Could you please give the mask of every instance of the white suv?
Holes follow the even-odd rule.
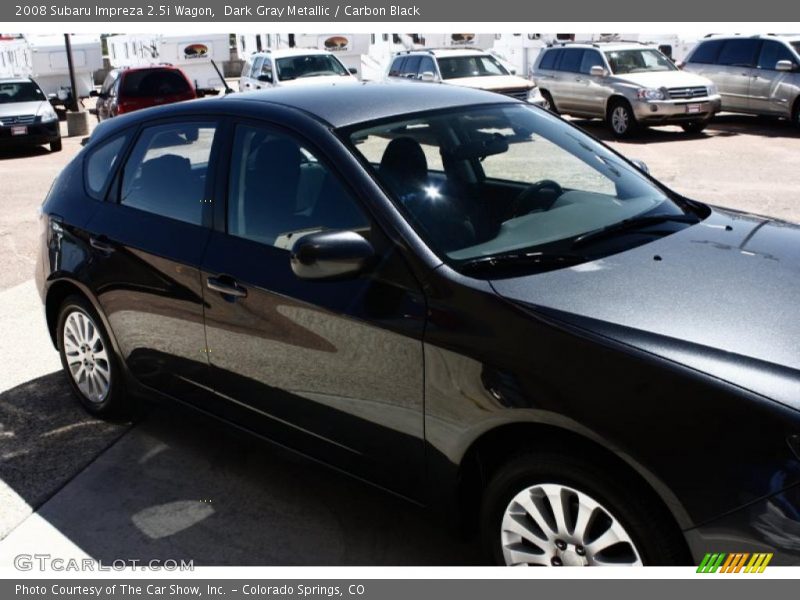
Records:
[[[446,48],[448,49],[425,49],[402,52],[393,59],[387,75],[388,80],[403,80],[423,82],[434,82],[486,90],[508,95],[526,101],[533,100],[532,91],[534,84],[528,80],[516,75],[508,69],[492,54],[479,50]]]
[[[326,84],[355,84],[359,82],[354,75],[355,69],[348,70],[332,53],[324,50],[291,48],[287,49],[269,50],[255,53],[248,57],[243,67],[239,81],[239,91],[249,91],[287,85]]]

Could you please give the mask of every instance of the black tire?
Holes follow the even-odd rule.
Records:
[[[694,134],[699,134],[708,126],[709,122],[708,120],[700,120],[698,121],[692,121],[686,122],[681,124],[682,129],[687,133]]]
[[[795,127],[800,128],[800,96],[795,101],[793,110],[792,115],[792,121]]]
[[[53,152],[58,152],[62,150],[62,140],[63,139],[59,138],[58,139],[50,143],[50,150]]]
[[[482,544],[492,564],[502,565],[507,564],[503,552],[501,528],[506,510],[515,496],[531,487],[548,483],[565,486],[586,495],[597,502],[612,515],[628,535],[643,565],[670,565],[689,564],[690,560],[683,537],[675,523],[651,492],[633,477],[602,461],[575,455],[532,452],[516,456],[497,471],[484,492],[480,510]],[[576,549],[570,556],[576,557],[575,552],[586,552],[583,556],[589,561],[595,561],[586,549],[571,544],[566,550]],[[544,562],[556,560],[555,565],[561,559],[557,557]],[[604,524],[597,518],[599,528]],[[594,533],[589,526],[587,533]]]
[[[626,100],[620,99],[615,99],[609,104],[607,114],[607,123],[613,134],[616,138],[623,139],[632,137],[637,131],[639,126],[630,104]]]
[[[541,95],[545,102],[542,107],[556,115],[560,114],[553,99],[551,94],[547,90],[542,90]]]
[[[126,420],[133,416],[133,405],[126,391],[118,360],[101,319],[89,302],[84,298],[78,295],[66,297],[59,310],[56,334],[61,362],[67,379],[74,394],[86,410],[93,415],[108,420]],[[69,362],[76,360],[73,352],[68,358],[65,340],[65,330],[68,318],[74,313],[88,318],[98,334],[107,359],[96,359],[97,368],[105,362],[104,370],[110,372],[110,379],[107,391],[102,398],[91,399],[81,388],[72,373]]]

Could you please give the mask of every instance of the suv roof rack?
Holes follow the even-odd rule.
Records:
[[[432,54],[436,51],[463,50],[470,51],[487,53],[486,50],[479,48],[469,48],[449,46],[443,46],[439,47],[426,47],[414,49],[398,51],[395,55],[411,54],[417,52]]]

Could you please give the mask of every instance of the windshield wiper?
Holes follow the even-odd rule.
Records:
[[[697,223],[701,220],[697,216],[681,214],[659,214],[657,215],[648,215],[629,218],[600,229],[588,232],[579,236],[573,240],[571,247],[576,248],[598,240],[634,229],[655,225],[666,222],[671,222],[693,224]],[[647,232],[655,235],[658,232]]]
[[[539,252],[512,252],[475,258],[464,261],[459,266],[464,273],[473,273],[512,267],[542,267],[548,270],[579,264],[592,259],[587,257],[573,254],[555,254]]]

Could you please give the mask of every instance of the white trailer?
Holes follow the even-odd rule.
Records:
[[[212,63],[212,59],[217,65],[230,59],[230,51],[229,34],[206,34],[198,33],[177,35],[157,34],[129,34],[108,36],[107,41],[110,66],[119,68],[143,66],[158,64],[169,64],[180,68],[200,93],[216,93],[225,85]]]
[[[24,38],[4,36],[0,38],[0,77],[12,77],[29,76],[31,73],[31,65],[32,61],[31,57],[30,48]]]
[[[25,37],[30,53],[31,63],[30,74],[54,104],[63,103],[68,96],[71,86],[64,34],[49,34],[47,35],[29,35]],[[94,72],[103,67],[102,47],[99,35],[82,35],[72,34],[70,38],[78,99],[88,97],[94,86]]]

